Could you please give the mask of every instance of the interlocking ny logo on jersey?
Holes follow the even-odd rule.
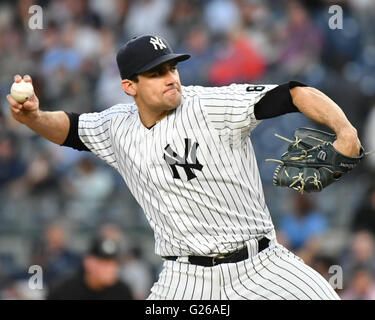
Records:
[[[186,174],[188,182],[192,179],[196,178],[196,176],[192,170],[197,170],[202,171],[203,166],[201,165],[196,157],[197,149],[199,145],[197,142],[191,143],[191,139],[185,138],[185,152],[183,157],[178,155],[175,151],[172,150],[169,144],[164,148],[164,155],[163,157],[170,166],[172,170],[174,179],[181,179],[180,175],[176,167],[182,167]],[[192,160],[189,164],[188,159]]]
[[[161,39],[157,37],[151,37],[150,39],[150,43],[153,45],[155,50],[166,48],[166,46],[163,42],[162,39]]]

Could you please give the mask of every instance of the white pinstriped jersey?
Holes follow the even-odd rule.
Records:
[[[95,154],[112,166],[120,173],[143,210],[155,234],[155,253],[162,256],[211,255],[224,254],[242,246],[245,241],[274,232],[274,227],[265,201],[255,155],[250,139],[250,132],[259,124],[254,115],[254,106],[266,93],[278,85],[233,84],[229,86],[208,88],[197,86],[182,87],[182,101],[179,106],[150,129],[142,125],[136,104],[118,104],[99,113],[82,114],[79,118],[79,135],[84,144]]]

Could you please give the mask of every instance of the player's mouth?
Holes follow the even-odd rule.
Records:
[[[178,93],[178,89],[175,87],[172,87],[168,88],[168,89],[164,91],[164,94],[168,93],[169,94],[176,94]]]

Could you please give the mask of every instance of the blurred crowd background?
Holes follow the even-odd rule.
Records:
[[[130,286],[134,299],[145,299],[158,274],[162,260],[154,254],[153,234],[142,212],[118,173],[90,154],[54,145],[13,120],[5,97],[9,92],[15,74],[30,74],[42,109],[73,111],[78,113],[101,111],[115,104],[127,102],[131,99],[122,91],[115,56],[119,46],[135,35],[150,33],[164,36],[176,51],[189,52],[193,58],[178,65],[182,83],[210,86],[218,86],[236,82],[280,84],[290,80],[297,80],[319,89],[331,97],[344,111],[357,129],[366,151],[375,150],[375,23],[375,2],[371,0],[262,1],[258,0],[33,0],[7,1],[1,0],[0,6],[0,299],[45,299],[52,285],[81,266],[92,237],[99,234],[120,241],[122,249],[118,277]],[[343,269],[343,288],[336,290],[343,299],[375,299],[375,155],[365,159],[355,171],[320,193],[304,195],[272,186],[273,163],[263,161],[267,158],[278,158],[287,145],[273,136],[275,132],[292,139],[294,128],[305,126],[326,130],[299,114],[290,114],[262,122],[252,135],[267,202],[281,242],[296,253],[329,280],[333,275],[331,266],[338,265]],[[31,276],[28,272],[30,265],[40,265],[43,270],[44,290],[31,290],[27,284]],[[29,29],[29,8],[35,4],[43,9],[43,30]],[[343,29],[330,29],[328,21],[332,16],[327,9],[335,4],[343,9]]]

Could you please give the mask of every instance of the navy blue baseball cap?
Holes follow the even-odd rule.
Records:
[[[129,79],[135,75],[148,71],[161,64],[171,60],[175,60],[178,62],[186,60],[190,58],[190,54],[180,54],[174,53],[172,49],[169,45],[166,40],[160,37],[151,35],[144,35],[142,36],[134,37],[119,49],[116,58],[121,77],[123,79]]]

